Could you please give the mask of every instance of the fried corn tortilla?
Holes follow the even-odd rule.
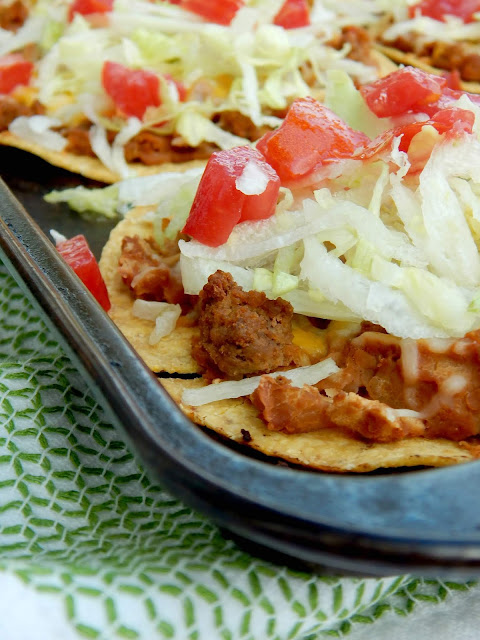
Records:
[[[183,404],[181,400],[183,389],[205,385],[202,379],[187,380],[175,378],[159,380],[182,410],[193,422],[211,429],[223,437],[253,448],[266,455],[283,459],[292,463],[319,470],[335,472],[367,472],[382,468],[391,468],[424,466],[439,467],[474,460],[475,455],[459,444],[445,439],[408,438],[392,443],[383,444],[367,442],[339,430],[330,428],[308,433],[290,434],[268,430],[252,403],[246,398],[219,401],[196,407]],[[153,226],[144,207],[130,212],[113,230],[101,256],[100,267],[106,283],[112,305],[109,315],[151,370],[158,373],[181,374],[200,373],[199,367],[191,355],[191,341],[196,332],[195,328],[179,327],[152,347],[148,342],[153,323],[134,316],[132,312],[133,297],[119,275],[118,266],[122,240],[126,235],[137,235],[144,238],[152,236]]]
[[[265,424],[258,415],[256,408],[246,399],[225,400],[196,407],[185,405],[181,402],[183,389],[201,386],[205,382],[198,380],[163,379],[161,383],[187,416],[194,422],[212,429],[222,436],[241,444],[247,445],[266,455],[284,459],[292,463],[320,470],[334,472],[367,472],[382,468],[392,468],[422,466],[439,467],[474,460],[472,454],[454,442],[443,439],[408,438],[398,442],[382,444],[366,442],[343,433],[337,429],[324,429],[314,432],[290,435],[268,430]]]
[[[98,157],[82,156],[71,153],[49,149],[31,141],[22,138],[7,131],[2,131],[0,135],[0,144],[16,148],[31,153],[53,165],[92,180],[109,184],[113,183],[123,178],[104,165]],[[129,165],[133,175],[141,176],[158,174],[160,172],[187,170],[191,168],[205,166],[206,160],[194,160],[180,164],[170,163],[149,166],[138,163]]]
[[[118,260],[120,256],[122,239],[126,236],[138,235],[143,238],[151,237],[153,232],[153,223],[145,217],[146,212],[145,208],[137,208],[129,213],[112,231],[109,239],[103,250],[100,262],[100,268],[106,284],[112,306],[109,315],[151,370],[155,372],[162,372],[182,374],[199,373],[198,365],[191,356],[191,341],[196,329],[188,327],[179,327],[169,335],[163,338],[155,345],[150,345],[148,341],[152,328],[152,323],[134,316],[132,311],[133,303],[133,298],[128,288],[123,282],[118,271]]]

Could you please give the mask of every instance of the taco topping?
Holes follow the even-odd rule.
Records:
[[[103,308],[108,311],[111,306],[107,289],[96,260],[88,245],[86,238],[82,235],[78,235],[68,239],[61,237],[56,244],[56,248],[66,262],[74,271]]]
[[[180,3],[184,9],[198,15],[211,22],[224,25],[229,25],[241,7],[245,4],[244,0],[222,0],[222,2],[215,0],[206,4],[203,0],[181,0]]]
[[[477,0],[422,0],[409,6],[409,16],[414,17],[417,15],[427,16],[435,20],[446,21],[448,16],[455,16],[461,19],[464,23],[468,23],[474,21],[474,14],[480,11],[480,2]]]
[[[348,431],[374,442],[384,443],[397,441],[409,436],[424,436],[424,429],[421,421],[400,415],[381,402],[364,398],[354,393],[340,393],[332,398],[323,395],[314,387],[305,385],[301,388],[293,387],[287,379],[263,376],[259,386],[251,396],[253,404],[258,408],[267,425],[268,430],[281,431],[292,434],[310,432],[333,427]]]
[[[323,165],[332,163],[340,158],[351,157],[356,149],[365,145],[369,140],[363,133],[355,131],[325,106],[311,98],[303,98],[295,101],[282,124],[276,131],[266,134],[257,142],[257,148],[265,157],[268,163],[276,170],[284,186],[304,177]]]
[[[412,434],[460,441],[480,433],[480,333],[476,331],[458,340],[403,340],[381,333],[366,331],[347,343],[341,353],[330,353],[341,370],[313,387],[294,388],[284,381],[265,377],[253,396],[254,403],[260,408],[269,428],[293,433],[316,430],[333,425],[358,431],[365,437],[378,442],[390,442]]]
[[[0,94],[10,94],[18,85],[28,85],[30,81],[33,69],[33,63],[26,59],[20,54],[10,54],[1,58],[0,59]]]
[[[219,271],[209,277],[208,282],[200,293],[199,339],[194,342],[192,350],[193,356],[210,378],[226,377],[230,379],[239,379],[246,375],[256,375],[301,363],[301,350],[293,344],[292,320],[293,312],[291,304],[280,299],[274,300],[267,299],[264,293],[255,291],[246,292],[237,285],[230,274]]]
[[[134,296],[146,300],[161,301],[188,306],[188,297],[184,293],[180,275],[177,265],[179,257],[179,253],[169,256],[160,256],[160,249],[153,240],[126,236],[122,243],[122,251],[119,261],[119,271],[124,282],[131,289]]]
[[[307,0],[286,0],[274,18],[273,23],[286,29],[290,29],[304,27],[308,26],[310,23],[309,8]]]
[[[70,6],[68,12],[68,20],[71,22],[76,14],[80,14],[86,16],[93,14],[98,14],[107,13],[111,11],[113,7],[113,0],[74,0]]]
[[[12,97],[13,96],[0,96],[0,131],[7,129],[10,124],[16,119],[23,116],[26,117],[30,117],[34,115],[40,115],[44,113],[44,109],[37,100],[30,105],[24,104],[19,102]]]
[[[14,32],[21,28],[28,17],[28,7],[20,0],[15,0],[6,6],[0,6],[0,28],[6,30]]]
[[[183,231],[203,244],[211,246],[219,246],[227,240],[234,226],[242,221],[264,219],[274,215],[281,181],[274,169],[265,160],[261,153],[249,147],[241,147],[213,154],[208,162],[191,208],[188,219]]]
[[[415,56],[419,66],[427,64],[434,68],[458,72],[462,80],[476,83],[480,82],[480,32],[477,18],[480,8],[479,0],[443,0],[439,3],[435,0],[423,0],[412,5],[407,2],[397,8],[394,14],[393,24],[384,29],[379,38],[392,49],[386,52],[399,62],[407,62],[407,57],[403,61],[401,53]],[[408,64],[415,64],[414,58],[410,58]]]
[[[388,78],[361,89],[365,104],[380,118],[393,125],[399,116],[405,123],[386,130],[371,143],[365,134],[357,134],[364,150],[348,143],[357,133],[346,124],[333,128],[335,135],[347,131],[347,144],[338,158],[336,145],[312,145],[312,153],[325,153],[324,158],[312,162],[308,171],[318,178],[313,200],[302,200],[303,211],[295,222],[284,209],[254,229],[241,224],[234,226],[228,240],[216,249],[202,249],[198,242],[180,243],[184,284],[190,292],[190,264],[199,270],[204,259],[206,269],[230,262],[232,274],[242,282],[247,299],[254,294],[250,289],[262,289],[268,297],[291,301],[294,311],[311,315],[318,297],[318,316],[324,298],[358,310],[359,317],[380,325],[380,331],[363,329],[343,342],[332,342],[326,356],[334,359],[340,370],[313,387],[295,388],[280,377],[263,379],[251,398],[270,428],[296,434],[333,426],[352,431],[375,442],[391,442],[411,435],[460,441],[480,433],[476,398],[480,388],[477,333],[478,319],[472,315],[462,331],[451,327],[444,332],[428,308],[427,291],[446,287],[451,291],[444,303],[451,307],[455,280],[465,295],[469,280],[473,297],[480,276],[478,251],[466,237],[461,242],[463,257],[471,246],[471,270],[461,275],[447,270],[447,246],[441,262],[428,253],[406,256],[407,247],[425,250],[421,218],[417,217],[416,228],[410,225],[407,212],[420,194],[425,226],[439,229],[426,212],[437,197],[425,187],[431,178],[438,186],[442,160],[461,148],[475,153],[479,145],[473,135],[475,111],[454,106],[439,110],[446,83],[426,74],[405,68]],[[279,154],[276,170],[292,189],[292,205],[296,196],[290,174],[285,174],[281,163],[302,160],[302,135],[310,129],[320,140],[325,134],[320,120],[311,126],[311,113],[324,113],[324,107],[298,101],[276,133],[266,135],[266,141],[284,134],[292,149],[301,149],[297,157]],[[388,264],[376,252],[384,252],[374,235],[363,241],[350,236],[352,229],[363,235],[359,225],[366,205],[370,222],[382,220],[381,228],[406,245]],[[375,207],[364,199],[360,185],[362,178],[384,186]],[[343,175],[318,179],[321,163],[343,162]],[[448,173],[475,182],[478,178],[466,167],[449,165]],[[425,280],[422,302],[404,277]],[[398,313],[411,317],[411,329],[397,325]],[[429,110],[434,104],[437,111],[430,119],[426,113],[418,120],[421,109]],[[453,214],[451,201],[447,210],[432,212],[434,217]],[[231,378],[260,371],[226,371]],[[261,140],[257,147],[271,161],[267,145]],[[320,222],[322,207],[329,211],[325,228]],[[274,294],[282,277],[284,290],[279,298]],[[221,277],[218,271],[201,291],[210,290],[212,279]],[[299,134],[289,125],[292,111]],[[400,114],[394,95],[404,100]],[[465,310],[468,316],[473,309],[467,297]],[[389,304],[397,309],[395,320],[388,310]],[[329,136],[329,124],[330,113],[323,126]],[[349,209],[348,223],[339,222]],[[378,175],[378,163],[387,165]],[[208,362],[197,359],[204,369]],[[364,295],[366,303],[356,306]],[[328,342],[330,328],[324,330]],[[229,301],[229,311],[236,306]],[[222,344],[229,337],[222,334]],[[248,259],[254,264],[253,274]]]
[[[0,54],[17,54],[32,46],[38,50],[30,86],[50,118],[59,123],[58,128],[69,140],[64,152],[97,157],[115,176],[125,177],[135,173],[134,163],[180,162],[207,157],[213,151],[247,144],[279,125],[282,117],[295,98],[319,94],[325,86],[327,69],[344,69],[359,83],[374,79],[382,71],[378,56],[372,56],[370,45],[362,45],[354,59],[350,55],[352,47],[348,37],[335,48],[330,44],[345,26],[365,26],[377,20],[377,7],[363,7],[351,18],[342,11],[312,6],[304,0],[234,0],[206,3],[195,0],[169,1],[83,0],[38,0],[29,6],[23,25],[1,41]],[[79,125],[86,128],[89,143],[76,129]],[[19,136],[17,128],[9,132]]]

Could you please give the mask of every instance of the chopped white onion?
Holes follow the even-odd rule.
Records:
[[[209,385],[198,389],[187,389],[183,392],[182,399],[183,403],[193,406],[198,406],[216,401],[240,397],[250,395],[258,386],[260,382],[261,376],[256,376],[237,381],[227,381]],[[280,371],[273,373],[267,375],[274,377],[283,376],[291,380],[293,386],[300,387],[306,384],[313,385],[339,371],[339,369],[333,359],[329,358],[315,364],[285,371]]]
[[[67,237],[53,229],[50,229],[50,234],[56,245],[67,240]]]
[[[176,305],[172,305],[166,302],[150,301],[139,299],[135,299],[133,306],[133,315],[136,317],[154,322],[158,316],[168,309]]]
[[[9,131],[15,135],[46,148],[56,151],[62,151],[65,147],[68,141],[59,133],[51,130],[52,127],[57,127],[61,125],[60,121],[56,119],[41,115],[35,115],[29,117],[21,116],[13,120],[9,126]]]
[[[154,345],[158,343],[160,339],[170,334],[175,329],[177,321],[181,314],[181,309],[180,305],[154,301],[147,301],[138,299],[134,301],[133,310],[133,315],[146,320],[155,322],[155,327],[149,337],[149,344]]]
[[[158,343],[160,339],[170,334],[175,329],[177,321],[181,314],[181,307],[178,305],[171,305],[173,308],[164,312],[156,318],[155,327],[149,338],[149,344],[154,345]]]
[[[235,183],[238,190],[246,195],[259,195],[265,192],[269,181],[269,177],[258,163],[253,160],[249,160],[242,172],[240,176],[238,176]]]

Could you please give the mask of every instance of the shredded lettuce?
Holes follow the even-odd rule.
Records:
[[[115,218],[123,215],[130,209],[137,206],[155,207],[157,209],[158,225],[163,227],[162,218],[172,219],[172,224],[184,225],[173,221],[177,215],[184,219],[188,214],[198,183],[203,172],[203,168],[196,168],[180,173],[165,172],[149,176],[130,178],[104,188],[91,189],[81,186],[75,188],[53,191],[44,196],[47,202],[56,203],[65,202],[73,209],[80,213],[87,213],[108,218]],[[166,238],[174,233],[167,227],[164,231]]]
[[[264,291],[268,298],[280,296],[292,302],[295,312],[316,317],[351,320],[361,318],[379,324],[392,334],[405,338],[460,336],[480,326],[479,298],[480,188],[479,158],[480,144],[474,134],[453,140],[439,140],[419,176],[410,176],[408,156],[398,150],[398,140],[374,172],[369,162],[350,165],[343,175],[323,182],[323,186],[312,193],[292,191],[271,219],[238,224],[225,244],[215,248],[205,246],[193,240],[180,242],[182,275],[190,293],[198,293],[211,273],[218,269],[229,271],[242,287]]]
[[[270,219],[238,223],[226,243],[213,249],[194,240],[179,242],[182,279],[186,293],[198,294],[211,274],[220,269],[229,272],[243,289],[263,291],[268,298],[282,297],[291,303],[296,313],[314,317],[357,322],[365,319],[383,326],[389,333],[404,338],[458,337],[480,326],[480,110],[464,96],[457,104],[476,114],[474,133],[452,139],[441,134],[431,138],[432,153],[423,165],[400,149],[400,136],[377,158],[368,162],[349,158],[324,167],[294,189],[282,189],[276,212]],[[264,108],[283,108],[293,96],[308,92],[300,67],[309,65],[318,83],[327,82],[327,103],[352,126],[374,136],[392,127],[392,121],[373,116],[345,71],[350,63],[344,54],[312,43],[314,29],[284,31],[268,22],[276,5],[274,0],[249,1],[229,28],[208,24],[173,5],[134,1],[138,16],[128,25],[130,3],[120,0],[110,30],[91,29],[86,20],[76,18],[50,52],[43,69],[47,93],[57,95],[64,80],[73,92],[82,86],[81,105],[94,97],[89,107],[100,154],[120,171],[122,142],[145,122],[122,123],[116,146],[105,145],[106,117],[95,110],[103,103],[87,70],[67,67],[83,46],[93,48],[89,55],[121,61],[140,68],[146,63],[159,73],[171,73],[190,89],[190,103],[180,103],[174,91],[154,115],[157,124],[193,147],[206,140],[226,149],[246,141],[225,131],[210,118],[214,112],[238,110],[257,124],[275,124]],[[109,191],[87,193],[77,190],[49,196],[112,215],[137,205],[152,206],[155,239],[160,243],[177,238],[189,213],[202,170],[197,170],[124,180]],[[263,182],[252,166],[239,178],[237,186],[245,193],[261,193]],[[328,21],[335,8],[333,2],[314,2],[313,14]],[[363,0],[351,3],[358,17],[367,9]],[[173,28],[183,20],[180,32]],[[69,113],[64,106],[58,113]]]
[[[477,42],[480,38],[480,22],[464,23],[461,18],[451,16],[447,21],[441,21],[435,20],[427,16],[419,15],[411,19],[402,20],[395,23],[386,30],[383,34],[384,41],[393,41],[405,34],[410,33],[421,36],[426,42],[439,41],[443,42],[460,41],[468,41]]]
[[[61,190],[54,190],[43,197],[48,203],[67,203],[74,210],[81,214],[87,213],[90,216],[95,216],[114,219],[119,217],[119,212],[118,208],[119,202],[118,193],[119,189],[117,185],[112,185],[105,188],[91,189],[81,186],[73,188]]]
[[[0,54],[19,49],[31,42],[39,44],[44,54],[37,64],[35,83],[39,99],[47,108],[48,114],[59,119],[64,127],[76,123],[83,116],[96,125],[92,137],[94,151],[101,160],[124,178],[128,171],[119,157],[127,138],[117,136],[116,147],[109,149],[106,143],[104,130],[121,132],[131,124],[111,108],[111,103],[102,86],[102,69],[105,61],[113,61],[134,69],[145,69],[157,74],[161,82],[162,105],[148,109],[141,123],[142,130],[154,127],[159,134],[176,136],[176,143],[196,147],[205,142],[214,144],[223,149],[250,142],[247,135],[233,135],[215,121],[224,112],[236,112],[248,117],[256,127],[277,127],[281,121],[272,111],[285,109],[293,99],[316,93],[324,87],[328,69],[343,69],[361,82],[374,79],[377,73],[373,67],[347,59],[348,49],[337,51],[326,44],[344,23],[345,15],[335,11],[322,9],[319,2],[313,4],[310,26],[300,29],[284,29],[271,23],[283,3],[279,0],[248,0],[229,26],[209,23],[196,14],[165,1],[117,0],[101,28],[77,13],[71,22],[66,21],[70,3],[65,0],[38,0],[30,18],[17,33],[0,33]],[[354,24],[371,24],[377,16],[377,7],[365,5],[352,18]],[[164,78],[172,78],[186,89],[187,99],[183,102],[171,82],[166,82]]]
[[[154,238],[161,247],[165,241],[173,241],[181,231],[186,221],[193,202],[198,184],[198,180],[195,178],[181,185],[176,193],[169,198],[163,199],[156,211],[154,218]]]

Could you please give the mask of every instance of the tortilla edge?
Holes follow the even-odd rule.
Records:
[[[112,184],[124,178],[104,165],[98,158],[94,157],[77,155],[69,152],[52,150],[13,134],[9,131],[1,131],[0,136],[0,145],[8,146],[28,152],[56,167],[66,170],[89,179],[108,184]],[[207,160],[193,160],[182,163],[165,163],[149,166],[136,163],[128,165],[132,173],[132,177],[139,177],[169,172],[183,172],[196,167],[205,167]]]

